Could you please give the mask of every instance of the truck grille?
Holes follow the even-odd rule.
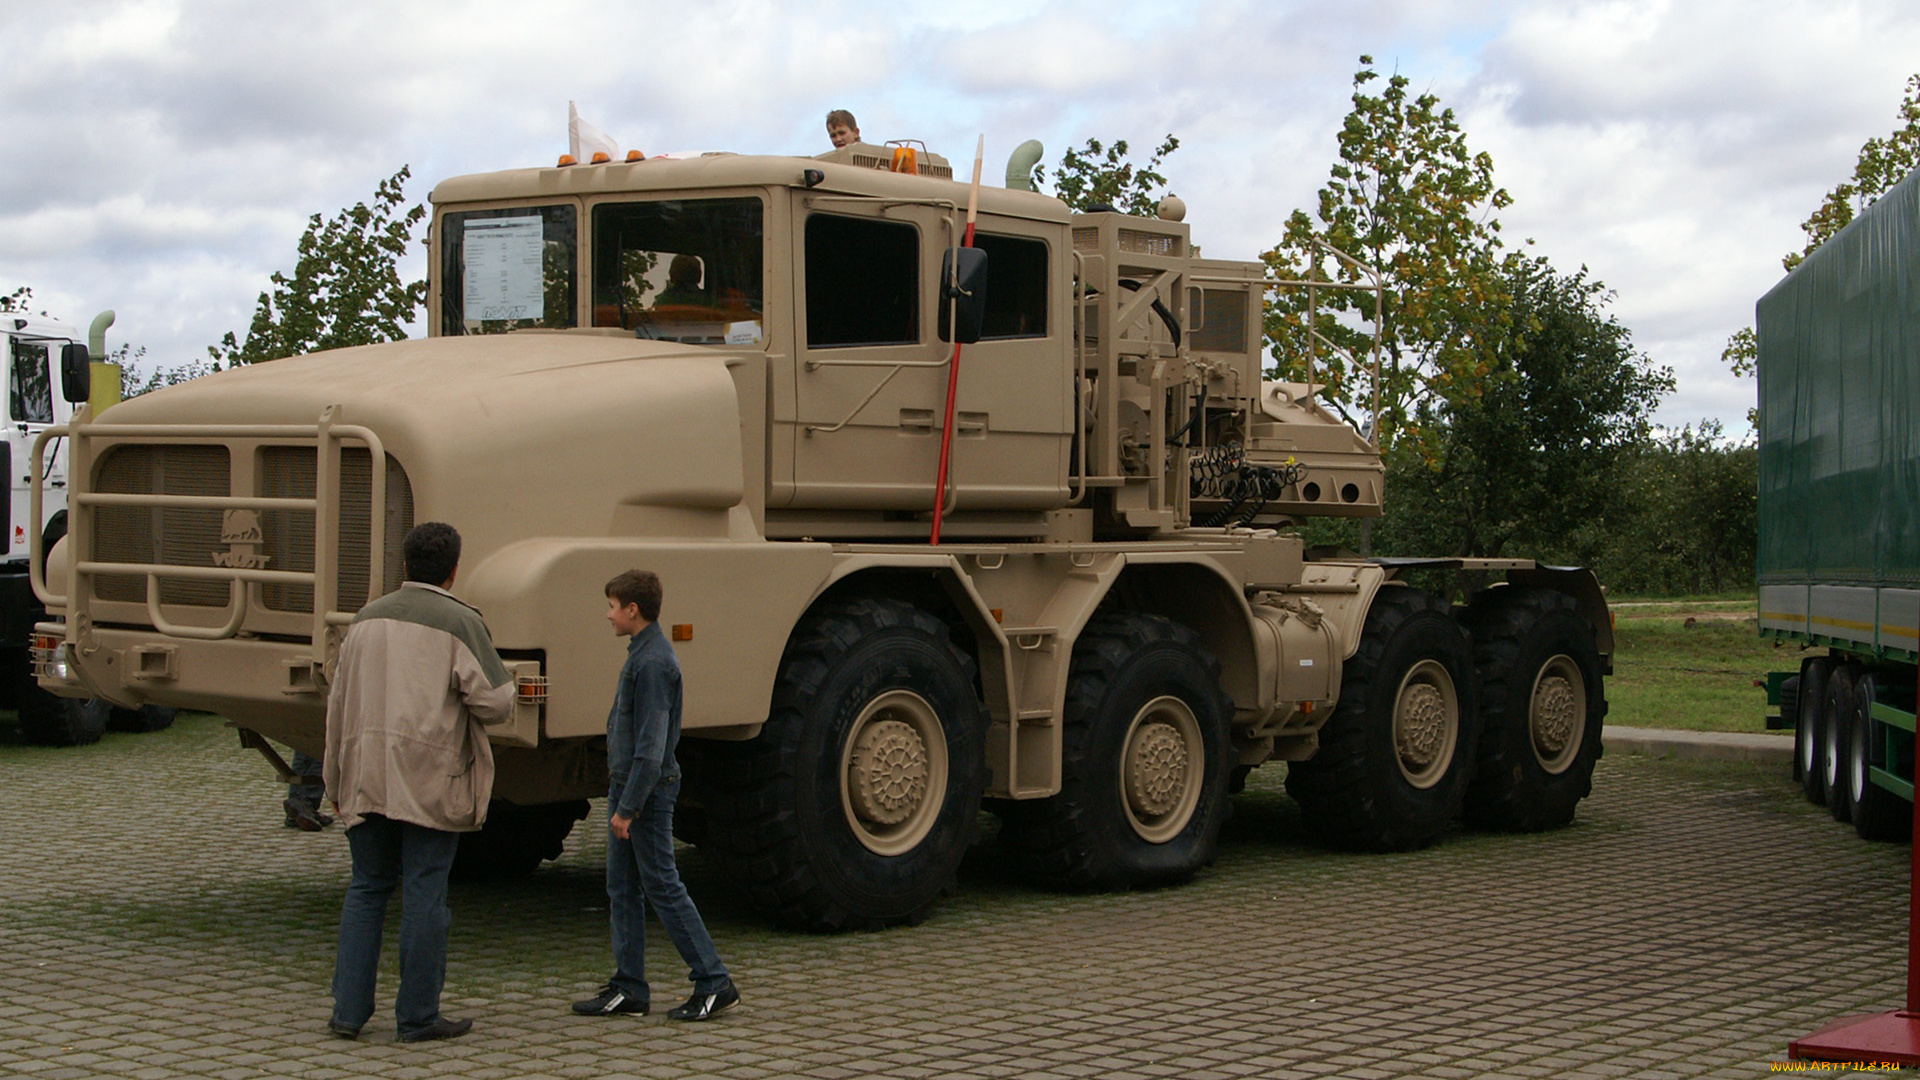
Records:
[[[169,507],[99,507],[94,514],[93,552],[97,561],[209,566],[209,552],[220,550],[222,515],[219,510]],[[228,448],[220,445],[147,445],[116,447],[99,464],[95,490],[117,494],[223,496],[230,494],[231,461]],[[160,582],[161,603],[223,607],[229,602],[229,586],[223,582],[170,579]],[[94,579],[98,599],[142,603],[146,601],[146,577],[133,575],[100,575]]]
[[[339,535],[336,541],[339,563],[337,610],[356,611],[369,600],[371,501],[370,455],[365,448],[346,447],[341,456]],[[269,567],[310,573],[314,567],[314,521],[312,515],[296,511],[262,512],[263,552],[271,557]],[[383,533],[383,586],[376,596],[398,588],[403,578],[402,542],[414,523],[411,491],[405,472],[391,456],[387,456],[387,504]],[[260,495],[272,497],[312,498],[316,490],[316,453],[311,447],[267,447],[261,452]],[[311,613],[313,589],[304,585],[264,585],[261,602],[272,610]]]
[[[122,444],[107,451],[96,470],[95,490],[103,493],[314,498],[316,493],[316,449],[312,446],[263,446],[258,451],[253,492],[233,490],[231,453],[225,445]],[[233,546],[222,542],[223,511],[216,509],[105,506],[94,510],[93,550],[96,561],[207,567]],[[362,446],[341,449],[337,611],[355,612],[369,600],[371,514],[371,454]],[[260,541],[254,546],[271,570],[314,571],[315,515],[305,510],[259,510]],[[408,478],[397,462],[388,455],[383,530],[383,582],[377,596],[398,587],[403,577],[401,542],[413,523],[413,502]],[[224,581],[162,579],[159,596],[164,604],[227,608],[230,586]],[[314,599],[311,585],[259,584],[260,605],[275,612],[311,613]],[[146,602],[145,576],[101,574],[94,577],[95,596],[102,601]]]

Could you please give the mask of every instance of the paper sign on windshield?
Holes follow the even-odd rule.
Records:
[[[468,220],[464,226],[464,317],[470,321],[539,319],[544,316],[542,218],[534,216]]]

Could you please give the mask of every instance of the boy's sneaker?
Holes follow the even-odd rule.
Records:
[[[682,1005],[670,1010],[668,1015],[671,1019],[689,1021],[703,1021],[740,1003],[740,997],[735,987],[729,982],[716,991],[708,993],[695,993]]]
[[[649,1002],[634,997],[628,992],[609,982],[601,988],[600,992],[593,998],[574,1002],[571,1007],[574,1013],[580,1015],[610,1015],[627,1014],[646,1015],[649,1011]]]

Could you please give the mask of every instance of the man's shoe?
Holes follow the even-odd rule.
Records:
[[[729,982],[718,990],[710,993],[695,993],[684,1004],[669,1011],[668,1015],[671,1019],[689,1021],[703,1021],[738,1004],[740,999],[737,989]]]
[[[349,1025],[339,1020],[330,1018],[327,1024],[328,1031],[335,1036],[344,1039],[358,1039],[360,1032],[360,1027]]]
[[[453,1020],[442,1016],[426,1027],[414,1031],[399,1033],[398,1042],[410,1043],[457,1038],[464,1035],[470,1031],[474,1022],[470,1019]]]
[[[314,832],[321,831],[330,826],[334,819],[315,808],[306,806],[289,797],[282,803],[286,816],[284,823],[286,827],[297,828],[302,831]]]
[[[580,1015],[615,1015],[622,1014],[647,1015],[650,1008],[649,1001],[638,999],[610,982],[601,988],[600,992],[593,998],[574,1002],[571,1007],[574,1013]]]

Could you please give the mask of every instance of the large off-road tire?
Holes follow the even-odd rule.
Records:
[[[1848,713],[1848,767],[1849,815],[1859,836],[1872,841],[1896,841],[1909,839],[1912,827],[1912,805],[1871,780],[1869,773],[1871,766],[1893,771],[1887,762],[1883,741],[1883,725],[1871,718],[1871,709],[1878,693],[1877,681],[1873,673],[1865,673],[1856,681]]]
[[[786,646],[764,730],[751,742],[702,748],[711,757],[701,765],[706,842],[764,915],[781,924],[818,932],[915,922],[948,889],[975,830],[985,781],[984,734],[987,715],[975,688],[974,663],[953,642],[943,622],[903,600],[858,598],[828,602],[802,620]]]
[[[58,697],[41,688],[30,670],[15,673],[18,717],[20,729],[28,741],[44,745],[73,746],[98,742],[107,729],[111,707],[104,701]]]
[[[1338,705],[1320,733],[1320,749],[1311,759],[1290,764],[1286,790],[1300,804],[1308,828],[1326,842],[1349,850],[1402,851],[1425,847],[1440,838],[1459,814],[1472,769],[1478,730],[1471,648],[1466,634],[1439,597],[1403,586],[1389,586],[1380,591],[1369,608],[1359,650],[1346,663]]]
[[[590,809],[589,801],[582,799],[543,804],[521,805],[496,798],[489,803],[487,822],[480,831],[461,834],[451,873],[454,878],[465,881],[490,881],[523,877],[535,871],[543,861],[559,858],[574,824],[585,817]]]
[[[1825,751],[1825,731],[1821,719],[1825,704],[1829,679],[1835,665],[1830,657],[1808,657],[1802,663],[1796,715],[1795,741],[1796,775],[1808,800],[1816,805],[1825,805],[1826,795],[1824,763]]]
[[[1594,628],[1579,614],[1572,598],[1551,590],[1508,586],[1483,592],[1460,616],[1470,635],[1479,687],[1479,739],[1475,774],[1467,789],[1463,811],[1466,823],[1476,828],[1512,832],[1532,832],[1562,827],[1572,821],[1577,804],[1591,792],[1593,768],[1602,751],[1601,732],[1607,705]]]
[[[135,709],[113,707],[110,711],[108,725],[112,730],[135,733],[148,733],[163,730],[171,726],[176,719],[178,711],[175,707],[148,704]]]
[[[1848,719],[1854,697],[1855,683],[1862,672],[1857,664],[1845,663],[1834,668],[1829,677],[1820,718],[1822,737],[1822,776],[1827,808],[1834,820],[1844,822],[1849,820],[1851,797],[1847,764],[1849,751]]]
[[[1183,881],[1211,862],[1227,811],[1226,791],[1234,760],[1229,731],[1231,704],[1220,687],[1219,665],[1191,629],[1150,613],[1118,612],[1095,617],[1075,643],[1064,715],[1061,791],[1047,799],[1010,804],[1004,836],[1031,879],[1054,888],[1105,889]]]

